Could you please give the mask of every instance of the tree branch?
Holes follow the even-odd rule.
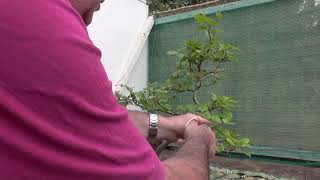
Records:
[[[208,87],[213,85],[218,82],[216,81],[214,81],[208,84],[203,85],[203,86]]]
[[[195,104],[199,104],[199,102],[197,98],[197,90],[194,90],[192,93],[192,97],[193,101]]]
[[[167,111],[164,113],[167,113],[171,115],[180,115],[176,113],[172,110],[165,107],[159,102],[159,98],[157,96],[155,103],[161,108],[163,109],[161,110]]]
[[[209,43],[213,42],[212,41],[211,27],[209,24],[208,28],[208,32],[207,30],[209,38]]]
[[[222,63],[223,62],[225,62],[227,57],[227,54],[225,53],[223,58],[220,62],[219,60],[217,67],[216,66],[215,70],[208,72],[202,75],[200,79],[204,78],[206,76],[211,74],[215,74],[218,73],[218,69],[219,70]]]
[[[193,92],[193,90],[191,89],[181,89],[183,90],[174,88],[168,88],[168,90],[171,90],[177,92],[187,92],[185,91],[189,92]]]

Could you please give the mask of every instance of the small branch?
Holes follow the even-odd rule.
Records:
[[[207,76],[208,75],[217,73],[215,71],[211,71],[209,72],[208,72],[202,75],[200,78],[201,79]]]
[[[200,60],[198,64],[196,61],[197,69],[197,71],[200,72],[201,70],[201,65],[203,60]]]
[[[208,111],[210,112],[216,110],[216,107],[213,106],[209,108]]]
[[[191,89],[184,89],[182,90],[174,88],[168,88],[168,90],[171,90],[177,92],[187,92],[185,91],[189,92],[193,92],[193,90]]]
[[[199,102],[197,98],[197,90],[194,90],[192,94],[192,98],[194,103],[197,104],[199,104]]]
[[[159,107],[160,105],[160,108],[163,108],[161,109],[167,111],[164,113],[167,113],[171,115],[179,115],[173,111],[172,110],[165,107],[160,103],[159,104],[159,99],[157,98],[155,102]]]
[[[214,81],[213,82],[208,84],[204,84],[203,86],[208,87],[213,85],[218,82]]]
[[[125,98],[124,98],[127,103],[128,106],[129,104],[137,106],[143,109],[143,105],[136,101],[131,98],[131,99],[127,97]]]
[[[210,78],[207,76],[204,77],[201,79],[201,82],[204,82],[208,79]]]
[[[199,62],[198,69],[199,73],[201,70],[202,62],[203,64],[204,60],[202,60]]]
[[[218,73],[218,69],[220,68],[222,61],[219,61],[219,62],[216,68],[215,69],[215,70],[208,72],[202,75],[203,76],[199,79],[201,79],[206,76],[210,74],[214,74]]]
[[[208,29],[208,33],[209,39],[209,43],[213,42],[212,41],[211,27],[209,24]]]
[[[196,71],[192,68],[192,65],[189,61],[188,63],[189,67],[189,71],[192,72]]]
[[[222,128],[224,125],[224,123],[222,119],[220,118]],[[219,114],[222,114],[222,111],[220,107],[218,110]]]
[[[215,71],[219,71],[217,70],[219,69],[221,65],[221,61],[220,60],[215,70]]]

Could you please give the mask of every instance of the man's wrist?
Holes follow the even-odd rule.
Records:
[[[174,123],[175,122],[171,121],[165,117],[160,115],[158,115],[158,139],[161,140],[170,140],[170,136],[174,136],[176,132],[175,133]]]
[[[176,138],[178,133],[176,128],[175,126],[175,122],[170,120],[169,118],[159,115],[158,116],[158,127],[157,140],[167,140],[170,142],[178,140]],[[134,123],[143,134],[145,137],[146,138],[148,137],[149,121],[149,114],[150,113],[129,111],[129,115],[131,119],[132,119]],[[183,139],[183,135],[182,133],[182,137]]]

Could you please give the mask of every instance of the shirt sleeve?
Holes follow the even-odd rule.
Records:
[[[9,179],[84,180],[104,180],[108,179],[135,180],[157,180],[164,179],[164,168],[154,152],[129,118],[127,110],[118,104],[112,92],[112,86],[100,61],[101,53],[93,44],[89,38],[86,28],[80,16],[71,6],[68,0],[29,0],[21,5],[21,0],[1,0],[0,5],[0,39],[2,44],[0,50],[1,63],[0,70],[0,117],[1,121],[0,132],[0,176],[5,179]]]

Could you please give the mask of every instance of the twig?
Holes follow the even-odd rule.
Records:
[[[206,84],[202,86],[208,87],[213,85],[218,82],[216,81],[211,82],[213,83]]]
[[[211,28],[210,24],[208,27],[208,33],[209,39],[209,43],[213,42],[212,41]]]
[[[185,91],[189,92],[192,92],[194,90],[190,89],[186,89],[182,90],[174,88],[168,88],[168,90],[170,90],[178,92],[187,92]]]
[[[155,100],[158,100],[154,102],[162,108],[162,109],[166,111],[166,113],[170,114],[171,115],[179,115],[173,111],[172,110],[165,107],[160,103],[158,98]]]
[[[192,94],[192,98],[194,103],[197,104],[199,104],[199,102],[197,98],[197,90],[194,90]]]

